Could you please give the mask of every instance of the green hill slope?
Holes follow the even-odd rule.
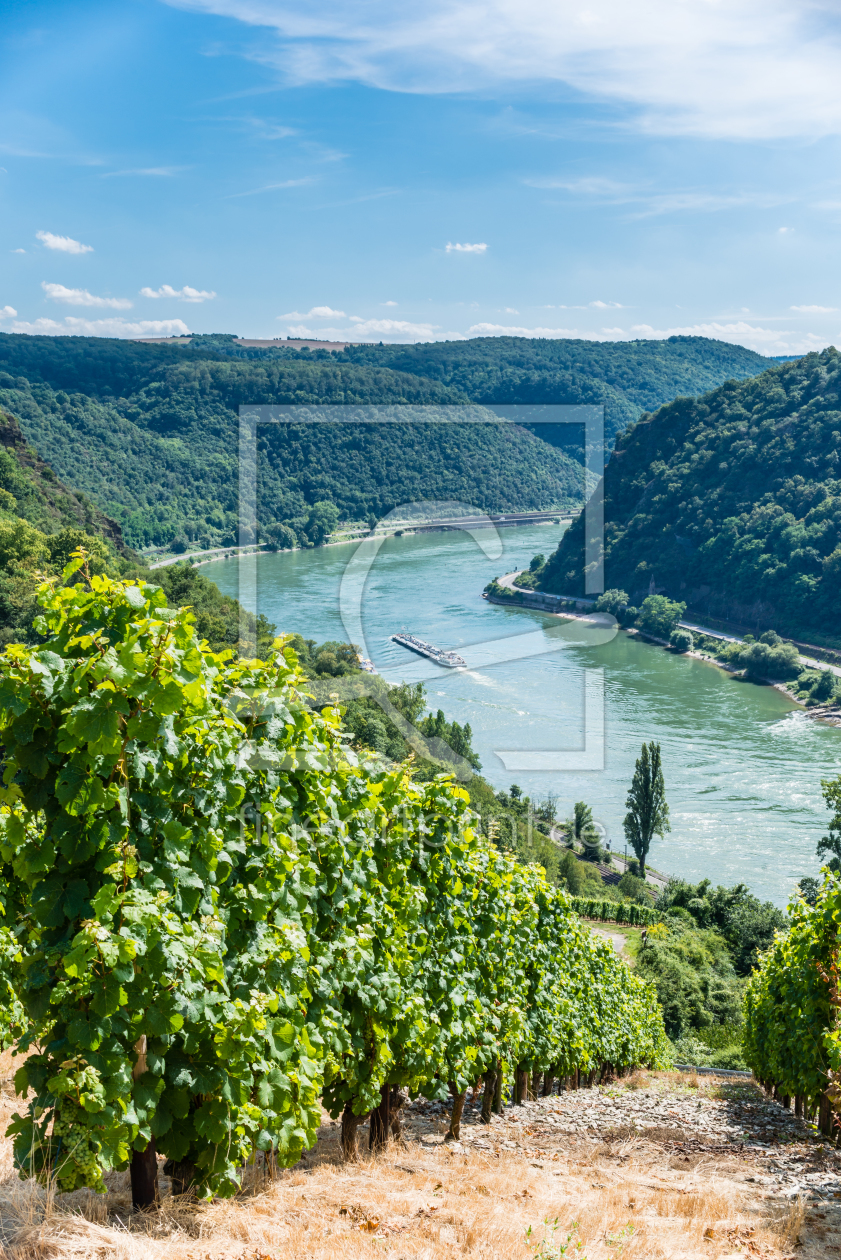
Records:
[[[439,383],[385,368],[296,355],[259,362],[241,361],[203,350],[179,359],[171,347],[131,346],[123,365],[118,343],[106,343],[107,353],[95,339],[0,337],[0,403],[19,418],[22,429],[62,478],[83,490],[118,520],[131,546],[165,545],[180,535],[208,546],[234,543],[238,499],[238,405],[254,403],[381,403],[434,405],[466,402],[463,395]],[[503,423],[491,425],[386,425],[380,426],[276,425],[261,429],[259,524],[300,521],[313,503],[329,498],[347,520],[381,515],[403,503],[421,500],[458,500],[490,511],[579,505],[583,492],[583,468],[570,457],[516,426]]]
[[[217,652],[225,648],[264,649],[272,640],[274,628],[263,618],[245,618],[247,642],[240,645],[241,622],[238,601],[223,595],[201,572],[184,563],[152,573],[139,564],[136,555],[125,547],[119,526],[90,503],[85,495],[68,489],[26,441],[14,417],[0,411],[0,648],[11,642],[31,642],[36,639],[32,622],[37,613],[35,594],[44,574],[60,575],[73,550],[81,546],[89,551],[94,572],[109,572],[112,576],[143,577],[162,586],[172,606],[190,605],[195,614],[198,632]]]
[[[769,360],[744,347],[700,337],[674,337],[664,340],[609,342],[492,337],[459,342],[348,348],[343,356],[356,363],[380,364],[401,372],[413,373],[458,390],[472,401],[487,405],[504,404],[596,403],[605,405],[606,440],[611,447],[618,432],[645,411],[650,411],[680,396],[694,396],[731,379],[744,379],[766,370]],[[579,439],[568,429],[552,440],[569,449],[577,449]]]
[[[841,597],[841,357],[834,347],[770,370],[749,381],[729,383],[695,400],[678,400],[645,417],[619,439],[605,476],[606,586],[624,588],[636,603],[653,588],[688,603],[690,610],[803,637],[816,632],[837,639]],[[578,518],[548,562],[540,583],[555,593],[582,593],[583,518]]]
[[[120,523],[127,542],[136,548],[193,542],[207,547],[235,542],[239,404],[389,403],[404,404],[605,403],[608,440],[648,406],[761,370],[767,362],[749,350],[699,338],[627,343],[489,338],[421,346],[358,346],[338,355],[281,349],[247,349],[224,337],[196,337],[190,345],[148,345],[118,340],[0,334],[0,404],[18,417],[25,434],[58,473]],[[262,529],[278,521],[299,529],[313,503],[330,499],[346,520],[375,518],[408,501],[457,500],[491,511],[578,506],[584,494],[578,432],[570,426],[528,428],[505,426],[348,426],[272,426],[261,430],[259,524]]]

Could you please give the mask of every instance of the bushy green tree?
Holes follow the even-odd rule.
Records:
[[[819,840],[817,846],[817,854],[824,862],[827,867],[836,874],[841,873],[841,775],[835,779],[822,781],[822,792],[826,806],[832,812],[828,825],[828,833]]]
[[[620,880],[617,886],[623,897],[638,904],[650,905],[652,900],[645,880],[633,874],[627,870]]]
[[[296,533],[288,524],[281,522],[271,522],[261,528],[260,533],[260,540],[266,542],[271,550],[292,550],[298,545],[298,539]]]
[[[326,500],[322,500],[315,503],[308,514],[305,527],[306,533],[310,541],[315,545],[320,545],[326,540],[327,536],[336,530],[339,520],[339,511],[333,502]]]
[[[740,883],[728,888],[723,886],[713,887],[708,878],[695,884],[673,877],[658,898],[658,909],[666,912],[678,910],[689,915],[699,927],[713,929],[721,934],[726,942],[737,974],[744,976],[750,974],[761,953],[773,943],[775,932],[787,929],[788,919],[784,912],[770,902],[762,902],[751,893],[747,885]]]
[[[593,605],[597,611],[605,611],[618,618],[620,611],[628,606],[629,598],[626,592],[617,588],[613,588],[600,594]]]
[[[671,634],[686,611],[686,603],[674,601],[663,595],[650,595],[643,602],[637,617],[637,624],[642,631],[655,637],[668,640]]]

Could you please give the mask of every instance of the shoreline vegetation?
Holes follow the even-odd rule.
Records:
[[[674,629],[686,631],[685,646],[669,638],[662,637],[633,624],[623,624],[605,609],[597,609],[598,599],[570,596],[552,596],[528,585],[529,569],[504,575],[488,584],[482,596],[492,603],[522,608],[565,620],[578,620],[591,625],[615,625],[616,629],[651,645],[663,648],[674,655],[682,655],[703,661],[750,682],[773,687],[814,719],[841,727],[841,699],[838,682],[834,682],[833,693],[824,697],[829,703],[818,703],[812,694],[806,694],[806,687],[792,688],[791,679],[754,671],[732,659],[731,653],[737,648],[747,649],[757,641],[750,634],[740,637],[702,626],[697,622],[674,618]],[[759,639],[774,638],[778,644],[788,645],[802,668],[796,680],[820,686],[822,681],[808,676],[817,673],[838,679],[841,669],[831,662],[820,661],[818,654],[823,650],[817,646],[781,637],[770,631]],[[798,651],[798,647],[807,647],[815,656],[806,656]],[[528,584],[520,587],[518,580],[524,578]]]

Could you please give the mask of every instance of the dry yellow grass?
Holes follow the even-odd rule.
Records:
[[[114,1177],[107,1197],[81,1192],[54,1200],[44,1190],[7,1179],[0,1187],[0,1219],[6,1255],[17,1260],[102,1257],[115,1260],[353,1260],[386,1255],[408,1260],[445,1256],[513,1260],[560,1255],[559,1244],[571,1243],[566,1255],[598,1260],[608,1256],[631,1260],[726,1255],[750,1241],[754,1256],[780,1256],[794,1243],[802,1222],[802,1208],[782,1208],[760,1221],[726,1180],[684,1174],[681,1185],[671,1183],[628,1155],[618,1169],[615,1160],[583,1159],[550,1171],[538,1168],[519,1155],[452,1154],[446,1147],[419,1145],[392,1148],[386,1155],[348,1167],[323,1163],[310,1172],[289,1172],[273,1183],[257,1180],[237,1200],[193,1205],[165,1197],[158,1211],[130,1218],[126,1176]]]
[[[107,1196],[82,1192],[56,1197],[42,1187],[15,1178],[9,1142],[0,1138],[0,1257],[4,1260],[326,1260],[436,1260],[440,1257],[475,1260],[701,1260],[715,1260],[738,1253],[760,1260],[790,1256],[804,1228],[803,1204],[759,1199],[744,1183],[731,1180],[724,1160],[702,1157],[691,1169],[675,1171],[664,1153],[636,1137],[618,1141],[566,1140],[559,1145],[560,1157],[541,1161],[522,1151],[485,1151],[446,1146],[438,1133],[391,1147],[384,1155],[344,1167],[337,1160],[336,1127],[327,1123],[307,1169],[290,1171],[270,1182],[258,1168],[248,1169],[242,1193],[234,1200],[198,1204],[165,1195],[158,1210],[132,1217],[127,1173],[109,1176]],[[7,1080],[0,1093],[0,1134],[16,1104]],[[7,1078],[15,1065],[2,1061],[0,1071]],[[799,1257],[826,1253],[800,1249]]]

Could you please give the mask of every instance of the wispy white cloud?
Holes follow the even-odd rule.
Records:
[[[797,199],[795,194],[746,189],[727,192],[711,192],[707,189],[690,188],[659,191],[649,186],[636,186],[599,176],[570,179],[546,177],[530,178],[524,181],[527,187],[566,192],[573,196],[603,204],[637,207],[633,212],[633,217],[648,217],[683,212],[710,213],[745,207],[763,209],[788,204]]]
[[[140,294],[146,298],[155,299],[164,298],[175,299],[195,304],[214,299],[217,295],[215,291],[198,290],[186,285],[177,290],[172,286],[166,284],[161,286],[156,290],[148,286],[141,289]]]
[[[839,308],[817,305],[791,305],[790,310],[805,314],[827,314],[835,312]]]
[[[99,177],[105,179],[119,177],[157,177],[164,178],[173,177],[189,168],[185,166],[158,166],[160,167],[131,168],[102,173]]]
[[[42,242],[46,248],[57,251],[77,255],[93,252],[93,247],[82,243],[72,238],[53,234],[47,231],[37,231],[36,238]]]
[[[511,326],[482,322],[468,328],[466,336],[504,336],[553,339],[577,338],[594,341],[660,340],[673,336],[699,336],[745,346],[765,355],[806,353],[811,350],[823,348],[827,340],[812,333],[803,334],[792,330],[771,329],[741,321],[727,322],[710,321],[687,326],[657,328],[647,324],[634,325],[629,328],[617,327],[604,327],[598,330],[573,328]]]
[[[79,288],[69,288],[59,283],[42,282],[41,287],[51,300],[70,305],[88,307],[95,307],[115,309],[129,309],[133,306],[129,299],[104,297],[92,294],[88,290]]]
[[[478,254],[482,254],[486,252],[488,248],[487,243],[447,243],[445,250],[446,253],[456,252]]]
[[[181,319],[128,321],[118,317],[98,320],[91,320],[78,317],[66,316],[62,322],[47,318],[40,318],[31,322],[21,321],[12,325],[12,332],[45,335],[66,335],[128,338],[132,337],[190,335],[189,327]]]
[[[390,300],[383,303],[387,307],[397,307],[398,303],[394,301]]]
[[[12,253],[17,254],[25,254],[26,250],[22,248],[16,248],[11,251]]]
[[[236,193],[228,194],[228,199],[255,195],[270,191],[305,186],[316,182],[314,177],[309,176],[300,178],[271,183],[252,189]]]
[[[315,306],[305,313],[294,311],[277,317],[277,319],[284,321],[289,320],[296,320],[316,318],[322,319],[327,318],[346,318],[345,312],[339,310],[335,310],[328,306]]]
[[[18,313],[11,305],[4,305],[0,310],[0,318],[5,319],[12,318],[16,318]]]
[[[611,301],[606,302],[599,300],[595,300],[588,303],[589,307],[600,310],[617,309],[626,309],[621,302]]]
[[[728,5],[701,0],[634,0],[590,0],[584,8],[578,0],[428,0],[420,7],[393,4],[393,0],[323,0],[315,7],[295,0],[167,0],[177,7],[231,17],[274,32],[275,43],[264,37],[245,54],[278,69],[288,82],[355,80],[390,90],[433,93],[471,90],[513,83],[563,83],[590,97],[627,106],[638,129],[653,133],[745,138],[824,135],[841,133],[841,94],[838,90],[841,25],[835,0],[729,0]]]

